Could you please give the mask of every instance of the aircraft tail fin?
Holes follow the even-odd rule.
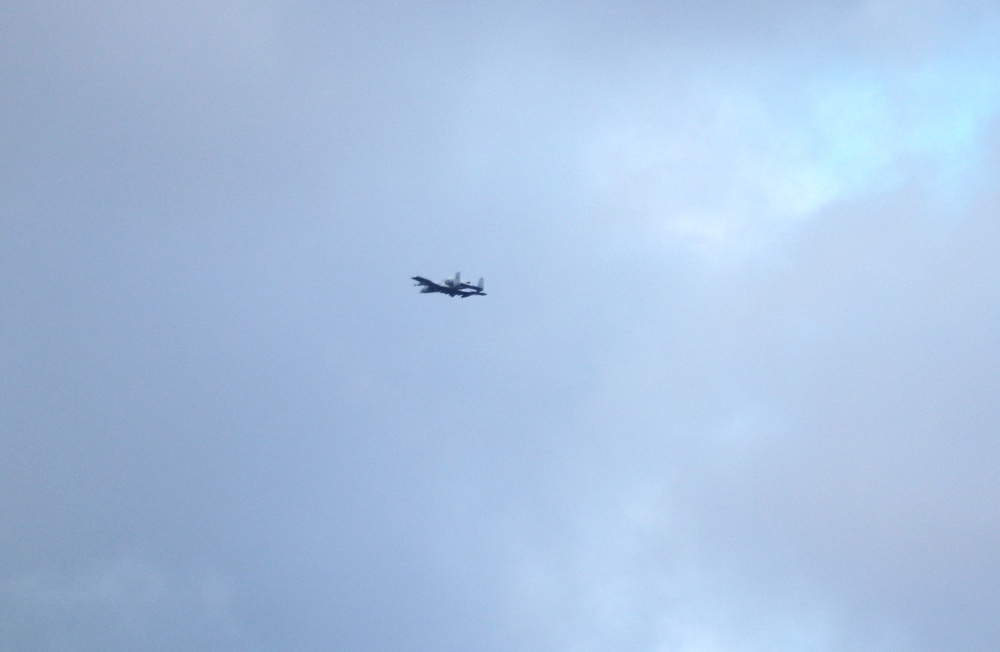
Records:
[[[477,286],[476,286],[479,291],[481,292],[484,288],[484,279],[485,278],[481,277],[478,282]]]

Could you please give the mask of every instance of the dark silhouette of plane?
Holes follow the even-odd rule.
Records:
[[[480,278],[478,284],[474,285],[468,282],[461,281],[461,273],[457,272],[454,279],[446,279],[438,283],[419,276],[412,277],[416,282],[415,286],[423,286],[420,293],[439,293],[446,294],[452,297],[458,296],[464,298],[471,296],[487,296],[483,291],[484,283],[484,279]]]

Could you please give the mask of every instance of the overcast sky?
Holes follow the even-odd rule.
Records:
[[[720,2],[432,3],[215,0],[40,2],[0,4],[0,649],[25,651],[272,650],[611,652],[994,652],[1000,633],[1000,13],[993,1]],[[409,276],[445,277],[485,278],[488,296],[467,301],[417,293]]]

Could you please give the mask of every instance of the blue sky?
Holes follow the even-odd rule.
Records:
[[[877,0],[847,3],[562,3],[491,8],[448,4],[447,3],[99,2],[75,9],[46,1],[0,9],[0,164],[6,182],[0,190],[0,383],[0,648],[16,650],[479,650],[687,652],[993,650],[998,633],[998,306],[1000,53],[995,43],[1000,14],[990,3]],[[418,294],[409,276],[442,277],[485,277],[488,296],[467,301]]]

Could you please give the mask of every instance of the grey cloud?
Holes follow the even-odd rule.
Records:
[[[40,4],[5,21],[4,105],[3,281],[0,493],[4,644],[15,649],[170,649],[889,650],[988,649],[995,639],[995,460],[996,192],[991,179],[965,173],[995,159],[996,94],[989,85],[991,11],[970,5],[920,21],[914,4],[651,5],[512,8],[189,4],[67,10]],[[458,271],[487,279],[489,297],[477,303],[416,295],[407,277]],[[873,89],[888,108],[883,131],[858,118],[825,122]],[[837,159],[851,136],[888,157]],[[923,135],[923,150],[903,142],[900,133]],[[831,183],[811,198],[808,178]]]
[[[147,649],[172,649],[177,646],[213,644],[222,649],[255,649],[232,610],[233,589],[229,580],[218,572],[206,571],[170,572],[147,562],[132,558],[122,558],[112,563],[97,565],[61,574],[50,571],[38,571],[12,578],[6,582],[2,592],[5,614],[4,645],[13,649],[85,649],[101,645],[113,648],[138,646]]]

